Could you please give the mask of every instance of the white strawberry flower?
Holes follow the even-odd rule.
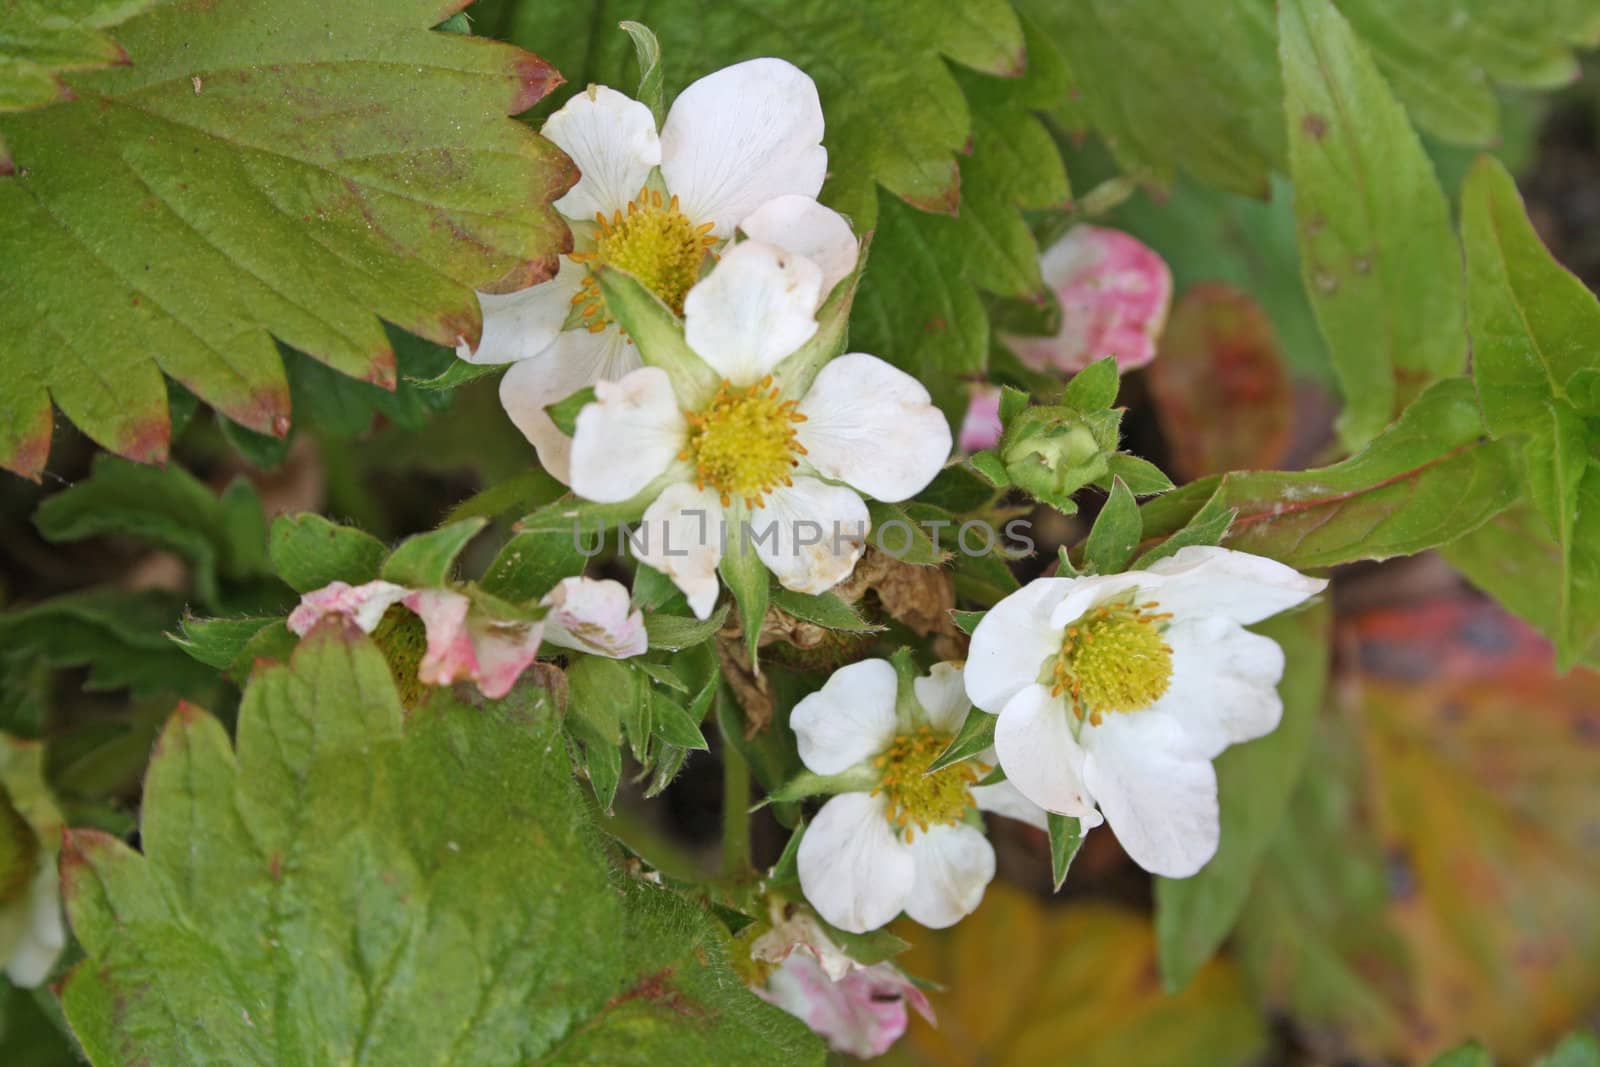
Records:
[[[507,294],[478,293],[485,324],[476,349],[463,341],[456,354],[472,363],[516,363],[501,380],[501,400],[510,417],[535,446],[547,471],[566,483],[571,444],[545,411],[546,406],[600,380],[616,380],[642,364],[638,353],[610,314],[591,269],[608,265],[629,272],[677,313],[704,269],[735,231],[802,253],[823,265],[825,277],[836,281],[852,273],[859,250],[844,218],[814,202],[827,170],[823,115],[815,85],[805,73],[783,60],[762,57],[721,69],[691,84],[677,97],[660,131],[648,106],[602,85],[578,93],[546,121],[541,133],[574,159],[582,178],[553,205],[572,225],[575,250],[561,259],[557,276],[538,285]]]
[[[951,451],[951,429],[920,382],[871,354],[847,353],[829,361],[813,374],[788,359],[817,333],[816,309],[825,274],[815,261],[759,240],[746,240],[730,248],[712,272],[685,297],[685,365],[673,374],[659,366],[645,366],[614,382],[597,382],[595,397],[577,416],[571,454],[571,485],[576,495],[600,503],[649,499],[633,549],[637,558],[674,580],[699,618],[709,617],[718,595],[717,567],[725,552],[754,552],[786,589],[820,594],[848,576],[864,546],[869,517],[862,493],[887,502],[905,500],[927,486]]]
[[[990,609],[974,631],[965,672],[967,692],[977,707],[998,715],[994,749],[1010,783],[1043,809],[1079,818],[1086,829],[1106,820],[1129,855],[1147,871],[1169,877],[1188,877],[1202,868],[1216,852],[1220,834],[1214,758],[1228,746],[1269,734],[1279,723],[1283,708],[1276,687],[1284,669],[1284,653],[1274,641],[1243,628],[1304,602],[1327,585],[1270,559],[1216,547],[1189,546],[1143,570],[1103,576],[1037,579]]]
[[[802,761],[813,773],[859,784],[859,789],[831,796],[805,831],[797,855],[800,883],[807,899],[822,917],[839,929],[859,933],[883,926],[902,911],[926,927],[949,927],[976,909],[995,871],[995,857],[977,812],[988,811],[1045,827],[1045,813],[1010,784],[976,785],[995,760],[992,751],[928,774],[925,769],[945,750],[971,709],[957,664],[941,663],[913,682],[914,700],[901,700],[896,669],[886,660],[868,659],[838,670],[823,687],[797,704],[790,716]]]

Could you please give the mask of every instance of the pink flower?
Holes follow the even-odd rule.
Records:
[[[428,645],[418,668],[418,679],[427,685],[445,685],[462,680],[472,680],[487,698],[498,698],[507,694],[523,670],[535,659],[543,631],[543,622],[493,618],[473,609],[472,601],[466,595],[447,589],[412,590],[380,579],[353,587],[339,580],[305,595],[286,623],[291,631],[302,637],[323,619],[334,616],[344,617],[369,634],[375,630],[388,608],[399,602],[423,620]]]
[[[629,591],[621,583],[611,580],[598,580],[579,576],[564,579],[540,602],[551,609],[545,620],[545,639],[548,643],[586,653],[619,659],[640,655],[647,650],[647,637],[641,611],[631,610]]]
[[[1001,389],[997,386],[979,383],[969,387],[969,404],[959,431],[957,447],[960,452],[969,454],[995,447],[999,443],[1003,430],[1000,414]]]
[[[831,980],[811,952],[791,952],[757,995],[799,1018],[826,1040],[833,1051],[868,1058],[884,1054],[904,1032],[908,1022],[907,1003],[931,1022],[935,1020],[925,995],[899,969],[886,962],[853,969],[837,981]]]
[[[1114,356],[1122,372],[1144,366],[1156,356],[1156,341],[1164,325],[1172,295],[1172,275],[1159,255],[1136,239],[1116,230],[1080,223],[1043,254],[1040,263],[1044,281],[1055,290],[1062,312],[1062,325],[1055,337],[1005,336],[1005,340],[1022,361],[1037,370],[1052,368],[1073,373],[1106,356]]]

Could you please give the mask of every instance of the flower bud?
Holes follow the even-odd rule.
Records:
[[[1064,407],[1031,407],[1019,414],[1008,428],[1000,448],[1001,458],[1013,483],[1036,497],[1070,513],[1074,508],[1069,501],[1073,493],[1108,473],[1108,457],[1116,445],[1114,428],[1111,441],[1104,441],[1093,425],[1080,413]]]

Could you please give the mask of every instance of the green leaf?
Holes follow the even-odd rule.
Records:
[[[661,63],[661,50],[657,38],[648,27],[639,22],[623,21],[618,26],[632,38],[635,49],[640,76],[635,98],[650,108],[658,129],[665,121],[664,87],[663,83],[664,73]]]
[[[1064,389],[1061,399],[1061,405],[1079,412],[1087,413],[1109,408],[1115,403],[1120,384],[1119,372],[1115,357],[1107,357],[1097,361],[1075,374]]]
[[[908,506],[877,501],[867,501],[870,523],[870,543],[882,551],[902,563],[926,566],[940,565],[951,557],[949,550],[934,542],[920,521],[907,510]],[[942,520],[945,528],[954,525],[947,516]]]
[[[1062,117],[1075,129],[1090,125],[1106,140],[1125,169],[1167,183],[1180,165],[1202,180],[1241,193],[1259,196],[1265,192],[1268,172],[1283,159],[1283,129],[1276,101],[1278,84],[1271,5],[1240,0],[1155,7],[1109,0],[1020,0],[1019,9],[1046,27],[1048,40],[1070,66],[1075,84]]]
[[[507,600],[520,601],[538,598],[548,593],[563,579],[581,574],[587,563],[587,544],[581,544],[570,527],[564,530],[524,530],[511,537],[490,564],[480,583],[484,589]]]
[[[1142,519],[1138,503],[1124,481],[1117,477],[1109,496],[1084,544],[1083,557],[1085,564],[1098,574],[1113,574],[1122,571],[1132,558],[1140,540],[1142,529]]]
[[[677,651],[703,643],[722,628],[731,609],[726,600],[705,620],[665,614],[647,613],[644,618],[649,648]]]
[[[1534,1067],[1600,1067],[1600,1042],[1592,1033],[1578,1032],[1570,1035],[1560,1042],[1556,1048],[1536,1062]]]
[[[295,592],[306,593],[319,589],[336,580],[357,585],[376,579],[388,553],[383,543],[361,530],[337,524],[313,513],[279,516],[272,525],[269,542],[269,556],[274,570]]]
[[[945,467],[923,491],[917,494],[917,501],[957,515],[967,515],[985,508],[994,501],[996,495],[993,481],[977,475],[967,464],[957,463]]]
[[[1059,892],[1066,878],[1073,860],[1082,846],[1084,836],[1080,820],[1052,812],[1047,814],[1047,823],[1051,860],[1053,891]]]
[[[959,556],[955,563],[955,590],[960,600],[978,604],[983,607],[990,607],[1021,587],[1003,557],[999,555],[981,556]],[[1024,546],[1031,552],[1033,545],[1030,538]]]
[[[744,631],[746,650],[753,666],[757,662],[760,631],[767,612],[770,587],[769,573],[746,538],[739,536],[719,560],[718,571],[738,607],[740,624]],[[730,515],[731,525],[737,529],[745,514],[741,509],[737,515]]]
[[[799,619],[833,630],[857,633],[867,633],[882,630],[882,626],[872,624],[861,617],[853,606],[845,603],[832,593],[812,595],[781,588],[773,591],[771,599],[774,606]]]
[[[964,633],[970,635],[988,612],[984,611],[975,611],[953,610],[950,614],[956,626]]]
[[[9,1067],[76,1067],[83,1062],[60,1019],[60,1011],[52,996],[42,990],[23,990],[5,981],[0,984],[0,1042],[4,1043]]]
[[[73,94],[60,74],[130,63],[129,54],[105,31],[151,7],[157,0],[9,0],[4,5],[5,18],[4,37],[0,39],[0,112],[35,108],[72,99]],[[4,145],[0,141],[0,163],[5,162]]]
[[[1470,1042],[1439,1055],[1430,1060],[1427,1067],[1495,1067],[1494,1060],[1483,1046],[1475,1042]]]
[[[1524,434],[1529,494],[1558,548],[1558,598],[1547,628],[1553,633],[1561,666],[1570,667],[1600,632],[1600,607],[1589,594],[1600,579],[1600,545],[1593,536],[1600,524],[1582,505],[1585,497],[1600,496],[1600,474],[1590,450],[1590,436],[1600,424],[1588,426],[1567,391],[1569,381],[1600,366],[1600,304],[1584,285],[1549,255],[1528,219],[1512,178],[1498,162],[1483,156],[1472,169],[1463,187],[1462,230],[1466,250],[1473,370],[1486,425],[1493,436]]]
[[[818,796],[829,796],[841,793],[871,790],[878,785],[878,772],[867,766],[859,766],[834,775],[821,775],[808,771],[803,771],[768,792],[766,799],[759,804],[757,808],[770,804],[796,801]]]
[[[558,402],[548,405],[544,409],[558,429],[564,434],[570,437],[575,433],[576,419],[583,408],[595,400],[594,386],[586,386]]]
[[[247,483],[239,482],[219,499],[210,489],[176,464],[160,468],[146,467],[101,454],[95,460],[90,477],[44,500],[33,517],[41,534],[51,541],[76,541],[104,535],[122,535],[175,553],[192,564],[197,594],[208,606],[220,603],[222,579],[243,580],[267,574],[265,523],[259,502]]]
[[[174,635],[171,640],[192,658],[220,671],[229,671],[238,664],[246,649],[261,632],[275,625],[282,625],[282,619],[275,617],[247,617],[205,618],[185,617],[180,624],[181,636]]]
[[[1311,609],[1273,618],[1255,629],[1280,644],[1289,667],[1278,688],[1284,704],[1281,724],[1266,737],[1227,749],[1216,761],[1222,834],[1217,854],[1197,875],[1187,879],[1156,878],[1156,931],[1163,984],[1170,994],[1185,988],[1221,945],[1242,911],[1267,848],[1278,831],[1309,749],[1315,723],[1327,692],[1330,640],[1330,613],[1325,600]]]
[[[967,714],[957,734],[935,760],[927,766],[926,774],[934,772],[976,756],[993,745],[997,717],[972,707]]]
[[[507,519],[519,516],[546,505],[567,493],[567,488],[542,468],[534,467],[490,486],[452,508],[444,520],[448,524],[470,518]]]
[[[97,831],[70,832],[62,860],[69,918],[88,958],[67,977],[62,998],[74,1029],[94,1063],[304,1063],[643,1064],[667,1054],[684,1062],[822,1063],[821,1046],[802,1026],[752,997],[728,967],[724,934],[671,890],[627,876],[584,810],[546,693],[526,686],[504,702],[464,707],[446,690],[405,717],[381,655],[365,637],[322,627],[301,644],[289,665],[266,668],[252,679],[240,711],[236,752],[216,719],[185,706],[168,722],[149,768],[141,814],[141,854]]]
[[[645,674],[658,685],[683,693],[689,693],[689,685],[668,665],[652,663],[639,659],[629,659],[629,665]]]
[[[1136,559],[1129,569],[1144,569],[1161,559],[1169,557],[1181,549],[1193,545],[1215,546],[1221,543],[1238,514],[1238,509],[1227,506],[1225,495],[1219,486],[1186,524]]]
[[[656,691],[650,697],[653,710],[653,732],[665,742],[689,750],[709,750],[709,746],[697,722],[683,706],[674,699]]]
[[[1473,583],[1514,614],[1528,622],[1554,642],[1561,617],[1561,605],[1571,595],[1562,552],[1531,503],[1522,500],[1465,536],[1440,549],[1447,561]],[[1600,595],[1600,573],[1576,573],[1572,575],[1576,597],[1590,603]],[[1580,653],[1591,668],[1600,671],[1600,634]],[[1591,491],[1584,513],[1600,512],[1600,491]],[[1600,533],[1588,532],[1590,544]]]
[[[63,595],[0,614],[0,660],[41,662],[51,668],[88,667],[88,674],[81,687],[88,692],[128,688],[136,700],[164,692],[202,695],[216,676],[175,649],[164,633],[178,622],[182,602],[173,595],[154,590],[135,591],[101,588]]]
[[[507,115],[527,108],[554,84],[554,71],[537,57],[479,37],[428,31],[442,12],[433,0],[354,0],[330,23],[317,0],[237,0],[214,10],[199,0],[170,0],[121,25],[117,39],[136,63],[67,75],[74,99],[42,110],[0,115],[0,135],[12,155],[0,172],[0,272],[0,370],[8,384],[0,404],[0,465],[35,478],[48,451],[51,402],[98,443],[129,458],[159,463],[169,448],[165,372],[233,421],[258,433],[281,436],[289,430],[290,392],[274,337],[345,374],[394,388],[396,360],[378,316],[445,346],[477,339],[481,319],[473,289],[548,277],[570,241],[566,227],[548,206],[574,179],[567,158]]]
[[[1238,511],[1222,544],[1304,569],[1420,552],[1449,542],[1477,528],[1517,499],[1520,479],[1514,446],[1507,442],[1483,442],[1481,417],[1469,381],[1457,379],[1436,384],[1413,403],[1393,426],[1360,453],[1333,466],[1297,472],[1245,472],[1204,479],[1147,502],[1143,508],[1146,543],[1153,550],[1157,539],[1180,532],[1209,505],[1214,522],[1219,509]]]
[[[998,489],[1008,488],[1011,484],[1010,475],[1006,472],[1004,463],[995,452],[985,450],[968,457],[967,462],[993,486]]]
[[[486,526],[486,519],[476,518],[459,521],[435,530],[413,535],[402,542],[382,565],[380,575],[384,580],[415,588],[436,588],[448,584],[456,558],[468,542]],[[498,589],[488,587],[487,592],[503,595]]]
[[[1304,281],[1331,354],[1345,404],[1339,423],[1341,438],[1353,449],[1371,440],[1427,384],[1461,373],[1467,358],[1459,249],[1451,229],[1449,209],[1426,152],[1370,56],[1330,0],[1284,0],[1279,15],[1289,152]]]
[[[1110,453],[1106,458],[1108,474],[1126,483],[1128,490],[1137,496],[1146,496],[1170,491],[1174,486],[1170,478],[1152,463],[1129,453]]]

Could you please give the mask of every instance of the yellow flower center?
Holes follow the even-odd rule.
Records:
[[[880,785],[872,790],[872,795],[887,794],[889,820],[908,842],[914,837],[913,826],[925,833],[933,825],[956,825],[974,805],[970,787],[991,769],[973,760],[967,760],[929,774],[926,769],[948,746],[952,736],[924,725],[915,732],[898,735],[887,749],[873,760],[873,765],[881,771]]]
[[[1172,676],[1172,650],[1163,637],[1162,623],[1171,615],[1155,612],[1156,602],[1133,604],[1131,597],[1106,602],[1092,608],[1068,626],[1052,668],[1052,695],[1070,694],[1076,715],[1098,726],[1106,712],[1130,712],[1149,707],[1168,690]]]
[[[680,210],[677,196],[665,202],[660,191],[643,188],[625,210],[617,209],[609,219],[601,212],[594,216],[598,229],[595,250],[570,255],[578,263],[598,263],[629,272],[680,316],[688,290],[698,281],[702,262],[717,239],[709,233],[715,224],[708,221],[697,226]],[[589,332],[600,332],[610,320],[597,281],[589,274],[571,303],[581,306],[581,314]]]
[[[780,485],[792,485],[791,471],[807,450],[797,441],[796,426],[807,418],[796,411],[796,400],[779,400],[780,392],[769,375],[757,384],[741,390],[724,381],[707,407],[697,413],[684,413],[690,427],[688,444],[678,458],[695,462],[697,488],[711,487],[720,494],[722,506],[729,506],[734,497],[742,498],[750,508],[762,505],[765,495]]]

